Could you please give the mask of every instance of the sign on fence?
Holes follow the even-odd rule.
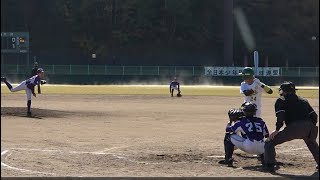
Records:
[[[205,75],[208,76],[239,76],[237,75],[243,71],[241,70],[245,67],[206,67],[204,68],[205,72]],[[255,72],[256,76],[280,76],[280,67],[259,67],[258,70],[258,72]]]

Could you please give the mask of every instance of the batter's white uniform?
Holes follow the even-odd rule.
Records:
[[[252,89],[255,92],[250,96],[245,96],[244,101],[245,102],[251,102],[256,104],[257,106],[257,108],[256,117],[260,117],[261,119],[261,104],[262,94],[264,90],[261,86],[261,83],[259,79],[255,78],[252,84],[250,85],[244,81],[241,83],[240,92],[241,93],[243,94],[243,91]]]

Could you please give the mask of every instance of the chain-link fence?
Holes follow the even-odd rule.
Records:
[[[45,70],[46,74],[53,75],[118,75],[151,76],[161,76],[166,75],[173,76],[177,75],[182,76],[198,76],[205,75],[205,66],[107,66],[99,65],[101,66],[89,65],[40,65]],[[291,77],[319,77],[319,67],[280,67],[280,76]],[[1,65],[1,74],[15,74],[19,75],[24,74],[30,74],[33,67],[25,65]]]

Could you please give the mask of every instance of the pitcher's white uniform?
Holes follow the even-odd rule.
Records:
[[[245,102],[251,102],[256,104],[257,106],[256,118],[257,117],[261,117],[261,102],[262,94],[264,90],[261,86],[261,83],[259,79],[255,78],[252,84],[250,85],[244,81],[241,83],[240,92],[242,95],[245,90],[250,90],[250,89],[254,90],[254,93],[250,96],[245,96],[244,101]]]

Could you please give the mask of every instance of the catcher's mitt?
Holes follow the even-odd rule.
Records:
[[[182,96],[180,92],[179,94],[178,92],[177,97],[181,97]]]
[[[240,117],[244,116],[242,109],[238,109],[232,108],[234,109],[230,109],[228,112],[229,119],[230,123],[233,122],[237,121]]]

